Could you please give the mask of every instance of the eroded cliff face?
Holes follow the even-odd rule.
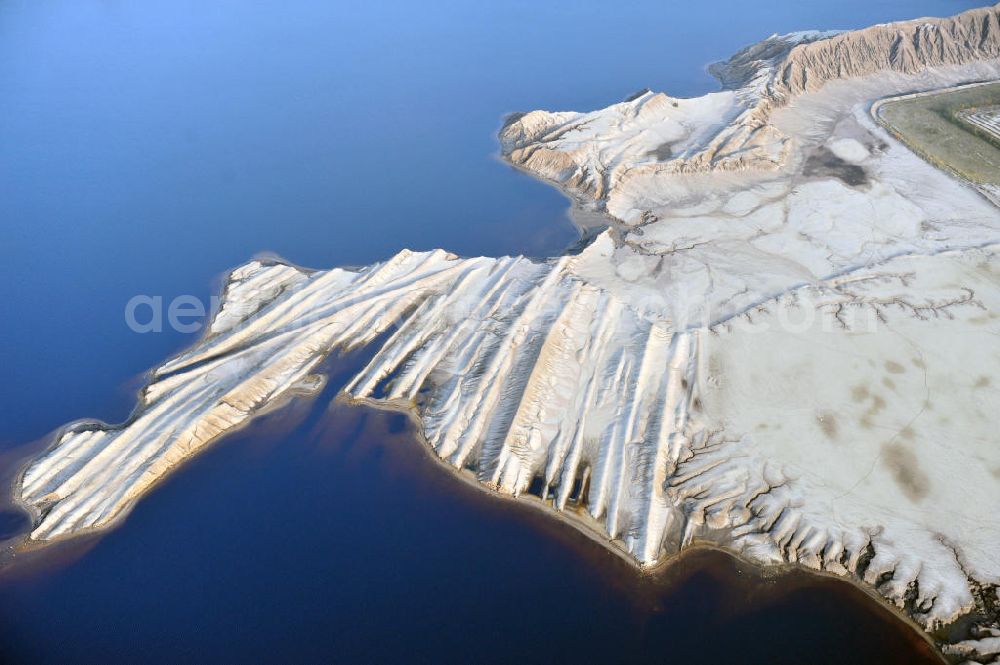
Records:
[[[863,77],[884,72],[912,75],[930,68],[958,66],[974,62],[1000,58],[1000,5],[972,10],[946,19],[930,18],[874,26],[861,30],[846,32],[796,45],[776,65],[768,83],[768,94],[787,103],[792,97],[809,92],[816,92],[831,81]]]
[[[890,71],[902,74],[915,74],[926,68],[961,65],[976,61],[1000,57],[1000,5],[975,9],[947,18],[924,18],[873,26],[856,31],[807,31],[782,36],[776,35],[740,50],[728,60],[710,66],[710,71],[728,89],[742,88],[760,78],[770,96],[786,101],[799,94],[817,91],[829,81],[867,76]]]
[[[608,195],[605,183],[627,177],[627,171],[637,168],[669,174],[727,171],[765,171],[783,168],[793,160],[794,139],[775,125],[771,115],[803,94],[818,92],[829,83],[879,77],[884,81],[883,97],[921,84],[911,80],[916,74],[931,78],[922,84],[927,88],[955,79],[957,70],[964,70],[964,81],[991,77],[992,69],[975,66],[1000,58],[1000,5],[967,11],[952,18],[932,18],[880,25],[849,32],[802,32],[770,37],[709,68],[732,94],[721,93],[692,100],[673,99],[663,95],[645,96],[592,114],[535,112],[525,114],[500,131],[504,153],[510,161],[563,186],[584,199],[601,201]],[[587,158],[588,153],[560,140],[567,135],[581,134],[580,146],[593,147],[594,136],[586,128],[597,121],[594,115],[617,116],[634,124],[642,121],[651,132],[675,124],[686,127],[693,124],[711,135],[698,137],[692,144],[671,149],[671,158],[663,158],[667,149],[656,152],[657,160],[638,160],[636,155],[604,156],[598,161]],[[704,108],[690,109],[691,102],[711,100],[726,117],[724,122],[704,123]],[[677,140],[669,135],[664,146]],[[900,88],[892,81],[905,80]]]
[[[133,420],[123,425],[73,423],[23,473],[16,493],[36,518],[30,539],[37,544],[111,526],[154,484],[205,446],[295,392],[317,386],[316,367],[335,349],[360,347],[389,332],[367,367],[343,388],[347,399],[412,412],[432,453],[490,490],[516,497],[532,496],[643,566],[653,566],[693,543],[712,542],[763,564],[794,563],[854,579],[876,590],[930,631],[964,615],[973,617],[969,639],[944,648],[986,663],[1000,654],[1000,449],[996,444],[1000,365],[1000,211],[980,193],[924,162],[880,128],[867,113],[872,99],[1000,76],[996,52],[998,7],[946,19],[910,22],[843,34],[811,33],[775,38],[739,54],[719,76],[740,87],[689,100],[648,92],[592,114],[534,112],[510,119],[500,135],[506,157],[612,217],[612,226],[577,254],[538,261],[517,257],[463,259],[442,251],[401,254],[365,269],[312,272],[254,261],[232,273],[210,335],[156,371]],[[979,38],[960,50],[961,38]]]

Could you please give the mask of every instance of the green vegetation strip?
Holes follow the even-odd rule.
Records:
[[[879,122],[895,136],[922,157],[936,166],[956,174],[975,184],[1000,186],[1000,146],[986,133],[961,119],[958,112],[1000,105],[1000,81],[983,85],[968,86],[941,92],[905,97],[884,101],[873,109]]]

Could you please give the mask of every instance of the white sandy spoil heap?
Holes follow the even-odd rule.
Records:
[[[533,494],[648,567],[690,544],[709,541],[763,564],[793,562],[867,583],[929,631],[969,615],[968,639],[942,647],[955,658],[995,663],[1000,651],[1000,447],[996,433],[1000,398],[1000,212],[983,194],[922,161],[875,123],[868,110],[878,98],[1000,78],[1000,9],[999,5],[944,19],[925,19],[845,33],[803,33],[767,39],[713,69],[727,88],[694,100],[649,93],[593,113],[530,113],[511,119],[501,132],[502,152],[510,162],[556,184],[585,208],[605,214],[612,225],[579,253],[545,261],[519,257],[463,259],[442,251],[409,252],[365,269],[310,272],[278,263],[251,262],[231,273],[221,309],[204,341],[157,369],[134,417],[122,427],[79,422],[62,429],[51,448],[27,467],[15,492],[36,518],[30,541],[45,541],[110,527],[158,480],[206,445],[298,389],[316,388],[315,369],[334,349],[360,347],[389,331],[388,339],[344,390],[357,401],[414,410],[427,443],[441,459],[507,495]]]

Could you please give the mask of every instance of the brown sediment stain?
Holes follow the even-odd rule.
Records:
[[[838,425],[837,420],[834,414],[829,412],[822,412],[817,415],[816,418],[818,424],[823,433],[831,440],[836,440],[838,436]]]
[[[873,418],[886,408],[887,403],[884,398],[877,394],[869,394],[871,401],[869,407],[861,417],[859,421],[862,428],[866,429],[870,429],[874,426]]]
[[[890,389],[895,389],[896,385],[894,381],[888,377],[883,377],[882,382],[884,386]]]
[[[997,467],[992,470],[992,475],[999,480],[1000,480],[1000,467]]]
[[[901,438],[912,441],[915,437],[915,433],[911,426],[907,425],[902,429],[900,430],[899,435]]]
[[[859,419],[860,426],[865,429],[871,429],[874,425],[874,417],[878,416],[887,406],[886,399],[879,394],[871,392],[867,386],[860,384],[855,386],[851,390],[851,396],[854,402],[859,403],[870,400],[868,407]],[[896,384],[887,378],[882,381],[887,387],[894,388]]]
[[[922,359],[918,357],[915,357],[910,360],[914,366],[920,369],[926,369],[926,365]]]
[[[918,458],[911,450],[902,444],[886,442],[881,447],[882,462],[889,470],[898,486],[905,496],[915,502],[922,500],[928,493],[930,489],[930,478],[920,467]]]
[[[870,404],[859,420],[860,426],[865,429],[871,429],[874,425],[873,418],[883,411],[887,405],[885,398],[878,394],[872,392],[866,384],[858,384],[851,388],[851,399],[856,403],[861,403],[870,400]],[[882,383],[888,387],[894,389],[896,384],[891,379],[885,378]]]
[[[979,377],[974,385],[975,388],[986,388],[991,384],[991,380],[989,376],[983,375]]]
[[[886,360],[884,364],[886,370],[893,374],[902,374],[905,370],[904,366],[896,362],[890,360]],[[917,367],[921,367],[921,365],[916,365],[916,359],[914,363]]]

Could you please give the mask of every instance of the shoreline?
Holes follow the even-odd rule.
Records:
[[[585,513],[585,519],[578,519],[576,513],[559,511],[531,493],[517,497],[492,490],[469,473],[456,469],[435,455],[419,429],[419,416],[413,408],[402,407],[401,411],[406,412],[413,423],[425,452],[464,481],[495,497],[511,500],[526,498],[522,505],[534,507],[542,517],[555,517],[557,522],[567,524],[625,562],[637,579],[654,580],[667,574],[687,555],[708,552],[718,552],[759,571],[762,579],[770,574],[776,577],[791,574],[805,574],[817,580],[842,581],[861,592],[872,602],[914,631],[921,641],[929,645],[942,664],[951,662],[934,639],[934,634],[943,634],[953,627],[968,621],[972,613],[960,614],[950,623],[931,631],[925,629],[908,614],[880,594],[878,590],[853,575],[844,576],[825,570],[819,570],[794,562],[766,563],[754,561],[743,554],[710,541],[697,539],[649,567],[644,567],[625,550],[622,543],[609,539],[586,520],[591,516]],[[552,187],[566,198],[570,206],[566,213],[580,235],[577,246],[586,244],[599,232],[610,228],[616,236],[614,228],[610,223],[602,228],[581,226],[573,212],[578,209],[604,217],[610,222],[620,221],[596,209],[599,201],[577,197],[565,188],[561,182],[546,177],[510,160],[502,150],[496,155],[503,163],[541,183]],[[985,80],[944,89],[883,98],[875,101],[869,108],[869,113],[879,126],[892,131],[878,116],[878,108],[885,102],[911,97],[938,94],[952,90],[994,84],[998,81]],[[506,115],[499,131],[504,129],[524,113]],[[371,402],[372,407],[390,409],[394,407]],[[967,184],[966,179],[956,173],[947,172]],[[720,84],[714,92],[726,90],[725,86]],[[368,400],[351,400],[363,403],[368,404]]]
[[[519,496],[500,491],[491,483],[480,480],[475,470],[454,467],[436,455],[423,433],[423,424],[415,402],[351,397],[341,388],[332,395],[331,401],[369,407],[378,411],[405,413],[425,454],[435,457],[441,466],[450,466],[458,478],[488,494],[509,499],[523,498],[520,504],[544,509],[546,523],[563,522],[574,527],[575,532],[602,546],[603,550],[624,561],[639,581],[662,579],[669,570],[675,569],[687,552],[717,551],[758,569],[762,577],[776,577],[788,572],[812,574],[816,577],[847,581],[913,629],[943,657],[933,636],[955,627],[976,614],[974,610],[957,615],[946,624],[932,629],[921,625],[912,617],[917,614],[909,600],[898,598],[893,603],[879,593],[880,581],[866,582],[858,576],[864,573],[864,567],[841,574],[809,567],[798,561],[758,561],[722,543],[728,530],[718,530],[684,545],[678,545],[676,552],[664,552],[664,557],[653,565],[644,566],[625,549],[624,543],[608,536],[587,510],[577,507],[566,510],[557,510],[551,501],[526,492]],[[252,419],[283,407],[298,394],[304,392],[314,398],[323,387],[322,381],[314,381],[306,391],[297,391],[294,385],[265,407],[252,412],[248,419],[201,442],[198,448],[187,452],[162,470],[163,476],[147,486],[127,504],[108,514],[104,522],[49,538],[41,531],[41,540],[33,540],[30,536],[37,521],[46,519],[54,492],[44,495],[34,505],[19,501],[26,468],[23,464],[15,470],[12,486],[15,506],[29,514],[32,527],[22,541],[10,550],[12,558],[18,554],[42,549],[46,546],[82,536],[82,543],[97,539],[100,533],[117,528],[128,517],[139,498],[153,491],[182,464],[228,436],[250,426]],[[614,233],[616,218],[599,211],[601,203],[579,200],[557,182],[532,173],[525,168],[514,164],[501,152],[502,161],[548,185],[552,185],[571,202],[568,215],[579,236],[577,242],[557,256],[571,255],[574,247],[586,246],[601,223],[587,224],[591,218],[596,222],[605,217]],[[146,384],[139,392],[135,409],[123,424],[111,425],[91,420],[79,420],[64,426],[46,437],[50,448],[59,445],[59,440],[66,432],[99,428],[118,431],[128,427],[144,407],[144,392],[157,380],[154,369],[147,373]],[[308,378],[349,353],[342,350],[347,343],[343,342],[337,348],[324,343],[315,359],[307,368]],[[870,112],[878,121],[877,105],[870,108]],[[211,339],[212,335],[206,331],[199,342]],[[34,450],[35,444],[29,444],[24,450]],[[672,502],[673,509],[682,505],[678,502]]]
[[[845,588],[861,591],[868,610],[888,621],[896,621],[914,641],[926,645],[939,663],[949,663],[931,636],[903,613],[856,580],[790,563],[763,565],[747,558],[739,553],[706,541],[697,541],[648,568],[642,566],[624,550],[619,542],[610,540],[587,522],[589,515],[557,510],[534,495],[514,496],[498,492],[477,480],[471,471],[456,469],[436,455],[423,436],[414,410],[401,403],[376,406],[368,400],[356,400],[339,389],[328,405],[317,401],[319,393],[305,397],[300,404],[308,411],[338,405],[347,408],[358,418],[370,414],[405,414],[410,429],[400,435],[413,445],[399,457],[402,466],[413,466],[406,458],[406,452],[421,461],[428,460],[426,478],[435,486],[454,484],[454,488],[475,488],[466,495],[473,501],[488,500],[493,507],[516,517],[542,538],[551,540],[570,549],[573,555],[607,584],[625,594],[636,607],[646,609],[664,594],[668,596],[693,574],[707,571],[731,584],[730,568],[741,577],[748,572],[753,584],[764,584],[763,589],[752,590],[752,595],[763,593],[771,603],[791,592],[805,588],[822,588],[826,583],[848,582]],[[11,559],[0,564],[0,586],[9,581],[44,575],[46,571],[63,568],[85,556],[109,534],[127,522],[127,514],[107,528],[68,538],[16,548],[23,560]],[[282,435],[288,421],[267,424],[262,433]],[[712,555],[721,555],[726,563],[722,565]],[[162,483],[158,483],[149,493],[155,492]],[[341,423],[356,420],[340,418]],[[294,431],[297,425],[293,423],[288,431]],[[30,543],[25,537],[19,545]],[[344,360],[341,355],[333,363]]]
[[[468,470],[455,468],[436,455],[420,429],[420,419],[414,407],[402,404],[379,403],[373,400],[352,398],[340,390],[335,400],[351,407],[361,407],[405,415],[412,426],[415,442],[426,457],[464,485],[476,488],[479,494],[504,502],[522,506],[552,525],[566,525],[624,563],[636,581],[660,585],[686,558],[706,553],[720,553],[741,564],[754,568],[762,580],[772,581],[788,575],[803,575],[817,581],[844,582],[862,593],[876,606],[893,618],[899,620],[923,642],[929,645],[943,664],[949,662],[931,635],[899,608],[889,602],[874,589],[852,576],[847,577],[823,570],[817,570],[795,563],[766,564],[749,559],[741,553],[705,540],[696,540],[650,567],[644,567],[624,549],[624,545],[618,541],[609,539],[588,521],[593,520],[588,513],[559,511],[532,493],[516,496],[500,492],[480,481]]]
[[[931,646],[942,662],[947,662],[932,636],[903,611],[886,600],[874,589],[852,576],[840,576],[830,572],[812,569],[797,563],[762,563],[751,560],[740,553],[706,540],[698,540],[649,567],[642,566],[624,548],[623,543],[608,538],[586,511],[559,511],[538,497],[529,493],[519,496],[504,494],[478,480],[471,471],[455,468],[437,456],[423,435],[420,418],[413,404],[403,404],[364,398],[359,399],[348,396],[340,388],[334,400],[353,406],[363,406],[373,410],[405,414],[412,425],[419,447],[442,468],[447,468],[466,485],[476,487],[480,494],[511,502],[521,498],[520,505],[531,507],[549,524],[564,523],[624,563],[636,580],[654,583],[674,570],[689,553],[695,555],[700,552],[719,552],[760,571],[761,578],[792,573],[804,573],[818,580],[823,579],[845,581],[919,634],[921,640]],[[93,420],[81,419],[63,426],[41,439],[24,446],[24,454],[13,475],[11,504],[28,514],[33,525],[36,516],[15,498],[24,470],[38,450],[56,445],[60,435],[69,429],[83,425],[93,425],[117,430],[128,426],[141,412],[142,393],[154,379],[155,368],[144,373],[145,384],[136,392],[136,405],[124,423],[112,425]],[[51,546],[61,551],[68,541],[76,541],[83,547],[64,550],[85,552],[106,533],[116,529],[130,515],[131,507],[106,525],[44,541],[36,541],[24,536],[10,551],[10,561],[0,561],[1,574],[8,573],[18,555],[30,558]],[[251,423],[247,422],[228,431],[176,465],[173,471],[147,490],[151,493],[184,462],[197,456],[200,452],[249,427]],[[579,225],[571,210],[579,203],[560,186],[555,189],[570,202],[570,208],[567,212],[579,235],[576,245],[588,241],[587,229]],[[334,348],[320,364],[341,363],[355,352]],[[263,415],[285,406],[296,395],[290,394],[254,415]],[[505,163],[547,185],[557,185],[510,162],[500,156]],[[320,392],[316,389],[308,399],[313,400]],[[205,334],[196,344],[209,337]]]

